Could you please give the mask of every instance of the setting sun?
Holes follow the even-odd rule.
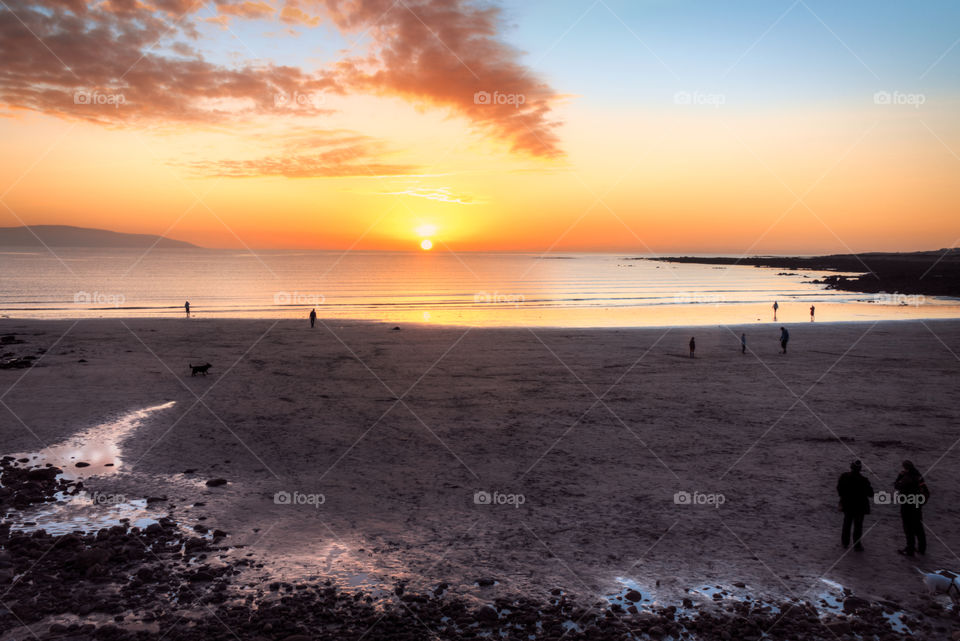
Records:
[[[428,239],[423,239],[420,245],[423,250],[431,250],[433,246],[432,240]]]

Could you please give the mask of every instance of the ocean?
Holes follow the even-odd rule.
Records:
[[[620,254],[574,254],[410,252],[267,251],[184,249],[55,249],[51,251],[0,250],[0,316],[18,318],[185,317],[184,301],[190,301],[192,318],[304,318],[314,308],[321,319],[485,326],[619,327],[681,325],[729,325],[773,321],[773,301],[779,302],[778,322],[810,322],[810,305],[816,306],[816,321],[856,321],[960,317],[960,300],[917,296],[863,294],[828,290],[812,282],[824,274],[817,272],[785,273],[780,269],[663,263]]]

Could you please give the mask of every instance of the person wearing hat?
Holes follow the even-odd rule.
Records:
[[[870,512],[870,502],[874,495],[874,491],[868,479],[861,474],[862,464],[858,459],[850,464],[850,471],[841,474],[836,488],[840,498],[840,509],[844,515],[841,538],[841,542],[844,548],[848,547],[850,542],[851,526],[853,531],[854,550],[860,551],[864,549],[861,541],[864,516]]]

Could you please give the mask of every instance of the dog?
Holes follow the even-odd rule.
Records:
[[[189,366],[191,369],[191,376],[195,376],[199,374],[206,376],[209,370],[213,366],[209,363],[206,364],[194,366],[191,363]]]
[[[947,594],[952,600],[955,606],[960,605],[960,578],[957,574],[944,570],[940,570],[935,573],[928,573],[923,571],[918,568],[914,568],[924,577],[923,581],[928,590],[930,595]]]

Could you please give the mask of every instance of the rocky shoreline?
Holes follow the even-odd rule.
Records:
[[[30,467],[29,460],[2,459],[0,509],[5,514],[0,530],[0,629],[7,631],[3,639],[119,640],[202,639],[271,639],[305,641],[312,639],[472,639],[489,637],[529,639],[858,639],[944,638],[952,621],[935,603],[927,613],[900,616],[898,632],[891,615],[900,612],[896,603],[870,601],[850,594],[839,596],[837,612],[827,614],[813,602],[802,600],[767,601],[734,596],[721,589],[713,593],[713,603],[699,603],[688,597],[675,606],[652,602],[634,588],[609,599],[589,602],[555,588],[546,602],[518,595],[481,604],[449,592],[445,583],[423,593],[407,590],[405,583],[397,583],[390,594],[344,588],[330,580],[258,583],[243,575],[247,568],[263,566],[252,554],[228,559],[227,550],[244,547],[231,545],[227,533],[200,525],[192,529],[166,515],[143,529],[124,523],[92,533],[76,532],[56,537],[44,531],[11,531],[10,517],[21,510],[83,492],[83,482],[67,480],[56,466]]]
[[[858,274],[853,276],[839,274],[826,276],[810,282],[826,285],[830,289],[875,294],[879,293],[934,296],[960,297],[960,249],[944,249],[936,251],[908,253],[879,253],[849,254],[809,257],[770,256],[730,257],[697,257],[685,256],[642,258],[636,260],[652,260],[665,262],[719,265],[745,265],[792,270],[837,271]]]

